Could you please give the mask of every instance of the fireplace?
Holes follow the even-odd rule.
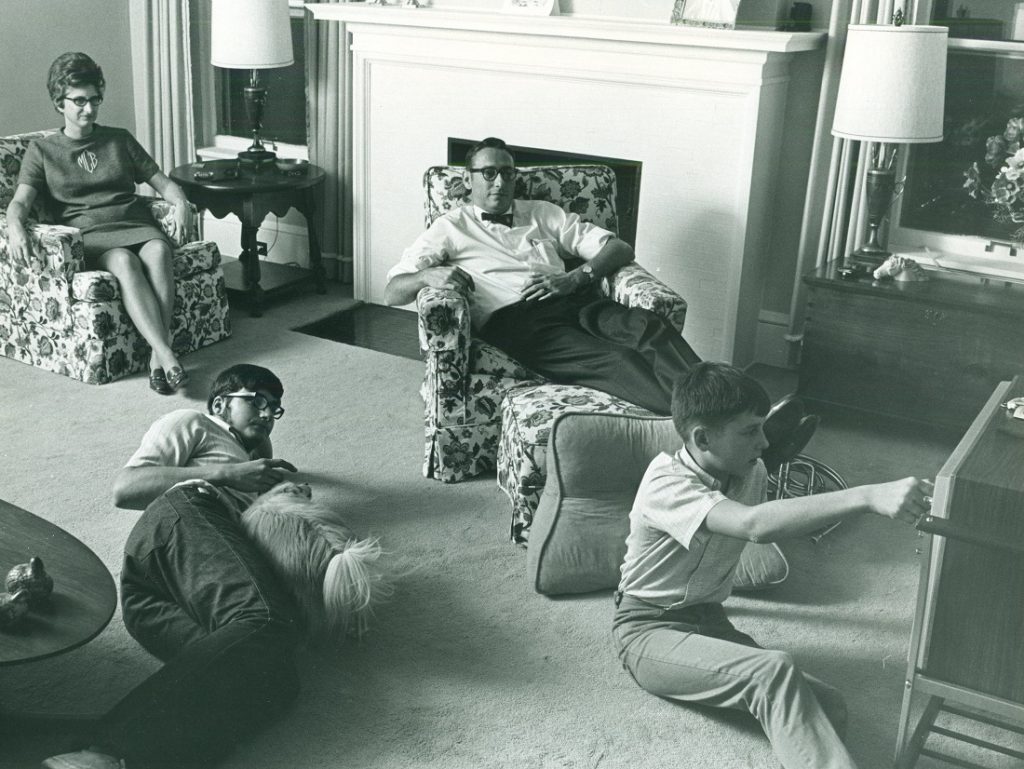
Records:
[[[499,136],[518,149],[517,162],[612,158],[636,169],[636,184],[620,183],[620,193],[628,196],[619,213],[633,213],[625,238],[633,240],[639,264],[687,300],[686,336],[701,357],[747,365],[755,358],[765,283],[772,274],[773,233],[799,231],[799,221],[778,221],[780,159],[788,98],[808,99],[802,90],[790,94],[790,61],[798,54],[819,49],[825,38],[820,34],[698,29],[661,24],[562,17],[532,17],[428,8],[411,10],[342,3],[308,5],[315,18],[343,24],[344,41],[339,66],[349,85],[342,115],[351,120],[351,208],[355,297],[381,304],[388,271],[424,227],[423,172],[431,166],[465,159],[450,148],[449,137]],[[814,130],[811,124],[786,137],[788,146],[806,146]]]
[[[617,236],[631,246],[635,246],[637,216],[639,204],[641,169],[643,164],[639,161],[531,147],[509,145],[518,166],[560,165],[567,164],[598,164],[608,166],[613,170],[616,180],[616,210],[619,226]],[[480,140],[449,137],[447,145],[447,161],[449,165],[463,165],[467,151]]]

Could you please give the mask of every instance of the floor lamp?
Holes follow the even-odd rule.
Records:
[[[891,254],[880,244],[878,231],[890,207],[896,184],[897,149],[900,144],[937,142],[942,141],[946,69],[947,28],[937,26],[895,25],[849,25],[832,132],[837,137],[873,143],[865,182],[867,230],[866,242],[850,257],[855,264],[875,268]]]
[[[265,148],[260,135],[268,90],[260,83],[259,70],[289,66],[294,62],[291,38],[289,0],[213,0],[211,12],[211,64],[222,68],[251,70],[250,83],[243,90],[246,112],[251,126],[252,142],[249,148],[237,154],[241,161],[259,164],[273,161],[277,154]]]

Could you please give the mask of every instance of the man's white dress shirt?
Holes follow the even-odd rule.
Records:
[[[565,273],[564,259],[570,257],[592,260],[614,234],[588,222],[548,201],[516,201],[512,205],[513,227],[481,220],[482,210],[473,205],[465,205],[440,217],[405,250],[401,259],[388,273],[387,279],[444,264],[458,265],[473,278],[475,289],[470,296],[470,308],[473,325],[478,330],[496,310],[520,301],[523,288],[533,273]]]

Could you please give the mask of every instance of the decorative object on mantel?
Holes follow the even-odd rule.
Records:
[[[974,161],[964,174],[966,180],[963,186],[971,197],[984,202],[993,209],[992,218],[1001,223],[1017,225],[1017,229],[1011,235],[1013,242],[1024,245],[1024,116],[1016,116],[1008,121],[1003,133],[988,137],[986,141],[986,153],[981,165]]]
[[[673,24],[729,29],[735,28],[737,14],[739,10],[740,0],[675,0],[671,18]]]
[[[547,16],[560,15],[559,0],[503,0],[502,13],[515,13],[533,15]]]
[[[251,124],[252,142],[249,148],[238,154],[240,161],[256,164],[272,163],[277,154],[265,148],[260,136],[267,89],[260,84],[259,70],[289,66],[294,62],[292,47],[288,0],[213,0],[211,12],[211,64],[222,68],[251,70],[250,83],[243,90],[246,112]]]
[[[877,268],[890,254],[879,242],[878,231],[889,209],[895,187],[897,144],[939,142],[943,137],[946,60],[948,28],[936,26],[909,26],[889,25],[849,25],[832,131],[833,136],[872,143],[869,167],[866,174],[868,240],[852,255],[852,260]]]
[[[920,265],[912,259],[901,255],[893,254],[886,259],[873,273],[875,280],[892,279],[898,282],[915,282],[928,280],[928,276]]]

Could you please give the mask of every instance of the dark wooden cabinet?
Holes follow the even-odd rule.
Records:
[[[1024,373],[1024,285],[929,271],[930,281],[911,283],[839,278],[835,262],[804,276],[810,293],[801,358],[799,392],[805,399],[964,431],[999,382]]]

